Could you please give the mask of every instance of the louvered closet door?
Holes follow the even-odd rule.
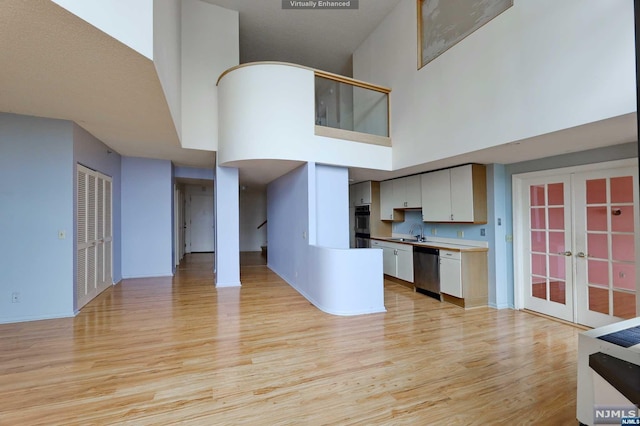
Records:
[[[77,279],[76,284],[77,308],[79,309],[105,289],[112,284],[112,241],[111,178],[86,168],[78,164],[77,175]]]

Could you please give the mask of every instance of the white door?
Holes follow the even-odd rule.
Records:
[[[595,327],[601,326],[636,316],[636,233],[638,223],[637,182],[637,169],[633,167],[603,171],[598,171],[576,174],[574,179],[576,203],[575,214],[576,242],[575,246],[576,280],[580,284],[577,289],[578,310],[577,315],[579,323]]]
[[[76,234],[77,248],[76,301],[76,308],[79,309],[107,288],[113,283],[112,270],[112,246],[113,242],[112,229],[112,183],[111,178],[82,166],[77,165],[77,230]]]
[[[206,195],[191,195],[190,209],[191,231],[191,243],[190,252],[214,252],[214,232],[213,228],[214,224],[213,213],[213,197],[210,193]]]
[[[573,278],[571,256],[572,238],[571,229],[571,192],[570,177],[565,175],[536,178],[523,181],[522,206],[519,211],[521,216],[522,254],[522,282],[524,290],[524,307],[539,312],[569,321],[574,321],[573,290]]]
[[[514,266],[517,272],[517,282],[522,295],[523,307],[569,321],[593,327],[597,327],[636,316],[638,288],[636,282],[636,247],[638,243],[638,188],[636,167],[621,167],[599,168],[595,165],[571,169],[560,174],[517,179],[516,187],[519,207],[514,206],[514,227],[520,240],[514,258]]]

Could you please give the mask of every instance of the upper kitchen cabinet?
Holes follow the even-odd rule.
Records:
[[[371,204],[372,200],[371,181],[365,181],[367,182],[362,182],[351,185],[349,189],[350,207],[352,207],[364,205]]]
[[[420,188],[421,184],[420,175],[415,175],[381,182],[380,186],[381,214],[381,220],[404,221],[404,209],[421,207],[421,193]]]
[[[487,201],[486,178],[486,166],[477,164],[471,164],[421,175],[422,211],[424,222],[457,222],[482,224],[487,223]]]

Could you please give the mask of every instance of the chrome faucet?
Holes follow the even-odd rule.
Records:
[[[423,227],[422,223],[416,222],[411,225],[409,230],[409,234],[413,236],[414,228],[415,227],[419,227],[420,229],[420,234],[415,236],[418,242],[419,241],[424,241],[424,238]]]

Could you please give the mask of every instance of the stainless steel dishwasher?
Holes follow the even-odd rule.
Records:
[[[414,272],[414,283],[416,291],[434,298],[441,301],[440,288],[439,257],[439,250],[434,248],[426,247],[414,246],[413,250]]]

